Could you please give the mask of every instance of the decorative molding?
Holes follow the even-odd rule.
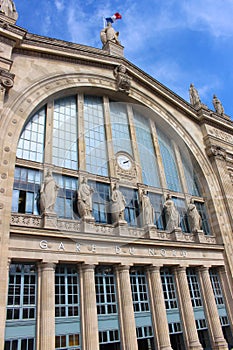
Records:
[[[215,137],[221,140],[231,143],[233,143],[233,136],[221,130],[214,128],[213,128],[208,131]]]
[[[226,150],[223,148],[219,146],[215,145],[210,145],[206,150],[207,155],[211,158],[214,157],[221,160],[226,160]]]
[[[132,78],[127,74],[127,69],[125,65],[118,65],[114,70],[113,72],[114,76],[116,79],[116,86],[118,91],[123,92],[129,94],[130,92]]]
[[[193,234],[185,233],[180,230],[175,230],[169,234],[167,231],[160,231],[155,227],[151,227],[150,230],[143,228],[131,227],[127,226],[115,228],[113,225],[105,224],[89,223],[84,225],[82,221],[78,220],[58,219],[54,221],[54,226],[52,226],[52,220],[49,222],[51,226],[46,228],[63,232],[76,233],[89,233],[98,235],[115,236],[119,236],[133,238],[138,239],[142,238],[152,240],[166,241],[187,242],[207,244],[216,244],[216,239],[214,236],[206,235],[200,230]],[[11,225],[15,227],[15,226],[24,227],[39,228],[43,229],[44,224],[44,220],[41,216],[31,215],[24,214],[12,213],[11,218]]]
[[[15,75],[3,69],[0,69],[0,78],[1,86],[7,90],[8,90],[13,87],[14,81],[14,79]]]

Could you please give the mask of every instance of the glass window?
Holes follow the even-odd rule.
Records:
[[[161,278],[164,296],[164,298],[166,309],[177,309],[178,307],[176,292],[175,288],[174,277],[173,275],[168,268],[162,268],[161,271]]]
[[[5,343],[4,350],[19,350],[17,349],[26,350],[35,350],[36,348],[35,343],[35,339],[33,338],[26,338],[24,339],[18,339],[6,340]]]
[[[201,293],[197,275],[195,269],[191,268],[187,268],[187,276],[190,294],[192,305],[194,307],[198,307],[202,306],[202,304]]]
[[[80,335],[78,334],[67,334],[65,335],[56,335],[55,340],[55,350],[79,350],[81,349],[80,340]]]
[[[119,103],[111,101],[110,104],[110,115],[111,119],[112,135],[112,140],[115,154],[120,151],[124,151],[130,153],[128,154],[132,155],[132,151],[131,140],[129,129],[129,125],[126,105]]]
[[[153,193],[149,192],[148,194],[152,205],[154,209],[155,216],[155,220],[154,223],[158,229],[163,230],[165,229],[163,219],[163,196],[160,194]]]
[[[74,219],[78,217],[77,210],[77,193],[78,179],[71,177],[67,176],[63,176],[54,174],[54,178],[56,182],[59,187],[59,189],[54,210],[57,213],[58,217],[70,219]]]
[[[84,96],[84,122],[85,134],[86,156],[86,170],[91,173],[106,176],[108,176],[108,168],[107,151],[106,144],[105,127],[103,109],[103,103],[102,98],[93,96]]]
[[[39,215],[39,198],[41,179],[41,175],[39,171],[31,169],[16,167],[14,177],[14,183],[12,201],[12,212],[32,214]]]
[[[77,126],[77,117],[76,96],[70,96],[55,101],[54,104],[53,129],[53,164],[61,167],[73,169],[75,170],[78,169],[78,160],[77,143],[78,139]]]
[[[17,151],[17,157],[19,158],[26,159],[32,161],[39,162],[43,162],[44,150],[45,126],[45,107],[44,109],[39,110],[36,114],[32,116],[25,126],[19,140]]]
[[[149,299],[147,283],[145,272],[144,273],[143,268],[137,267],[132,267],[130,270],[130,275],[131,287],[133,303],[134,308],[134,312],[142,312],[149,311]]]
[[[207,212],[205,207],[205,203],[201,203],[201,202],[196,201],[194,202],[201,217],[202,223],[201,228],[207,236],[211,234],[209,226]]]
[[[109,208],[110,202],[110,186],[107,184],[95,182],[90,181],[90,185],[94,190],[93,196],[92,197],[92,201],[93,209],[92,214],[94,217],[96,222],[99,223],[111,223],[111,221],[109,212],[110,206]]]
[[[210,269],[209,274],[210,272],[210,277],[213,290],[215,296],[215,300],[217,305],[224,305],[224,301],[222,291],[219,277],[217,271],[214,269]]]
[[[172,197],[173,200],[178,211],[180,215],[180,226],[183,232],[190,232],[187,215],[187,210],[185,200],[180,198],[174,197]]]
[[[98,315],[116,314],[117,312],[117,306],[116,289],[115,278],[112,267],[105,266],[101,266],[96,268],[95,279],[96,293],[96,297],[97,311]]]
[[[8,297],[7,308],[7,320],[15,320],[36,319],[36,304],[37,282],[37,276],[34,264],[12,264],[11,263],[9,273]]]
[[[173,148],[171,143],[169,139],[162,131],[158,129],[157,131],[158,133],[158,138],[163,164],[166,178],[167,186],[168,189],[178,192],[181,192],[181,186],[177,168],[175,156]]]
[[[99,334],[99,344],[106,344],[113,343],[117,342],[118,343],[120,339],[119,333],[118,329],[113,329],[115,330],[100,331]]]
[[[76,267],[63,265],[57,265],[55,273],[55,317],[71,317],[79,315],[79,278],[78,273]]]
[[[187,160],[183,155],[182,157],[182,150],[180,153],[181,155],[184,172],[185,177],[187,186],[188,188],[188,193],[194,196],[200,196],[200,192],[199,187],[198,180],[195,168],[191,161],[191,159]]]
[[[124,213],[125,219],[129,225],[130,226],[135,226],[139,225],[139,216],[140,212],[139,209],[138,192],[135,190],[123,187],[119,189],[121,190],[125,198],[126,202],[125,210]]]
[[[160,187],[160,182],[158,172],[157,157],[156,157],[152,138],[151,133],[149,122],[145,117],[141,116],[138,112],[134,112],[134,118],[138,148],[139,152],[140,160],[142,171],[143,183],[152,186],[156,187]]]

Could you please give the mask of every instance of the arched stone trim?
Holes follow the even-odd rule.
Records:
[[[101,89],[104,91],[116,92],[115,83],[114,79],[97,75],[83,73],[81,74],[73,73],[75,74],[63,75],[65,74],[48,77],[33,84],[23,91],[19,92],[18,96],[12,102],[11,98],[4,108],[1,123],[1,129],[5,137],[1,140],[2,148],[2,163],[0,176],[5,182],[4,188],[8,188],[8,199],[11,199],[11,189],[13,185],[15,158],[17,147],[17,141],[20,135],[22,129],[29,115],[36,109],[44,104],[46,100],[52,97],[60,96],[67,91],[77,93],[77,89],[91,87],[95,89]],[[210,198],[218,197],[221,193],[216,177],[213,173],[209,160],[192,137],[178,120],[168,111],[154,99],[139,91],[137,86],[133,82],[130,95],[128,96],[140,103],[142,103],[151,110],[156,113],[156,115],[169,124],[176,134],[180,136],[184,141],[191,152],[202,170],[207,185]],[[9,213],[10,207],[10,200],[3,199],[6,204],[5,208]],[[219,217],[219,225],[224,224],[224,219]],[[223,206],[219,200],[218,206],[224,211]],[[6,193],[2,194],[5,198]]]

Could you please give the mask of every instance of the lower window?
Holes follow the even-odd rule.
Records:
[[[58,350],[79,350],[81,349],[80,340],[80,335],[78,334],[69,334],[65,335],[57,335],[55,338],[55,349]]]
[[[24,339],[18,339],[6,340],[5,343],[4,350],[35,350],[35,339],[33,338],[28,338]]]

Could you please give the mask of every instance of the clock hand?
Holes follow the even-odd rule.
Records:
[[[129,160],[125,161],[123,161],[123,164],[125,164],[129,162]]]

